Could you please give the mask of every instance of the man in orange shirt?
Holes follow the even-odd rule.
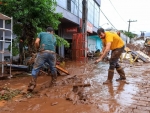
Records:
[[[97,31],[98,36],[102,39],[103,45],[102,55],[101,55],[99,59],[96,60],[96,63],[101,62],[99,61],[103,61],[102,60],[110,50],[112,50],[111,57],[109,63],[110,64],[108,72],[108,77],[106,81],[102,83],[105,84],[111,83],[114,75],[114,69],[116,69],[120,76],[120,78],[119,79],[115,79],[117,80],[115,81],[126,80],[125,73],[123,69],[119,64],[118,61],[121,55],[124,50],[124,43],[122,39],[116,34],[118,33],[109,32],[105,32],[103,28],[99,28]]]

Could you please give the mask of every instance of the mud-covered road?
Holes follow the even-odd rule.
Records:
[[[0,86],[2,87],[6,86],[13,89],[18,89],[22,90],[22,93],[16,97],[8,101],[0,101],[0,113],[150,113],[150,66],[148,62],[147,64],[141,63],[136,63],[132,65],[128,63],[124,63],[120,64],[124,67],[126,73],[127,81],[117,82],[114,80],[119,77],[118,73],[116,71],[112,84],[108,85],[103,85],[103,83],[107,78],[108,63],[102,62],[96,65],[90,62],[86,63],[80,62],[73,62],[69,61],[71,62],[67,62],[65,67],[70,73],[70,75],[66,75],[62,73],[62,75],[58,77],[57,86],[49,88],[45,88],[50,80],[50,76],[42,75],[38,77],[37,86],[34,92],[31,95],[30,93],[26,94],[26,90],[30,79],[30,75],[22,74],[17,76],[17,77],[5,80],[0,80]]]

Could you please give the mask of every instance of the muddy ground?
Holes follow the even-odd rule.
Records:
[[[31,76],[26,73],[19,74],[13,78],[5,80],[0,80],[0,87],[8,87],[12,89],[17,89],[21,90],[21,94],[8,101],[0,101],[0,113],[59,113],[150,113],[150,73],[150,67],[149,63],[141,63],[137,62],[133,64],[127,63],[121,63],[125,70],[127,79],[126,81],[116,82],[115,79],[119,77],[118,73],[116,71],[113,79],[113,83],[109,85],[103,85],[103,83],[107,78],[108,62],[100,62],[98,65],[92,64],[92,61],[88,61],[88,63],[78,62],[74,62],[70,61],[65,63],[65,68],[69,71],[70,75],[66,75],[62,73],[62,75],[58,77],[57,86],[48,88],[45,88],[50,80],[50,76],[44,75],[44,74],[38,77],[37,86],[33,93],[25,93]]]

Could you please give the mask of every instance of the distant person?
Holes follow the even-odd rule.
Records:
[[[124,43],[122,39],[116,34],[118,33],[106,32],[105,32],[103,28],[99,28],[97,31],[97,33],[102,40],[103,44],[103,47],[102,54],[99,59],[96,60],[96,64],[97,63],[101,61],[102,61],[102,60],[109,51],[110,50],[112,50],[111,57],[109,61],[110,66],[109,67],[108,73],[108,77],[106,81],[104,82],[103,83],[103,84],[107,84],[111,83],[114,75],[114,69],[116,69],[120,76],[120,78],[115,80],[117,81],[126,80],[125,73],[123,69],[119,64],[118,61],[121,55],[124,50]]]
[[[29,84],[27,91],[28,91],[32,92],[36,86],[37,77],[38,73],[40,70],[40,69],[43,65],[43,64],[47,62],[49,65],[51,72],[52,76],[52,80],[49,85],[50,86],[55,85],[56,83],[57,75],[57,71],[55,66],[56,60],[55,48],[56,44],[56,39],[53,34],[54,32],[53,28],[52,27],[48,27],[47,30],[47,32],[42,32],[38,34],[38,36],[35,41],[35,46],[39,52],[38,53],[35,61],[34,64],[32,71],[32,78]]]
[[[117,31],[118,36],[120,36],[120,31]]]

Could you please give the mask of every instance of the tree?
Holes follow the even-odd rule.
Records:
[[[55,13],[56,1],[57,0],[0,0],[1,4],[0,5],[0,12],[1,12],[9,16],[12,16],[14,20],[13,32],[21,39],[22,39],[24,43],[28,46],[29,50],[29,51],[33,51],[33,47],[32,43],[38,32],[43,31],[49,26],[51,26],[55,29],[57,29],[60,22],[59,20],[62,16],[63,15],[59,13]]]
[[[62,44],[66,47],[68,47],[66,48],[70,47],[70,43],[69,45],[68,41],[65,40],[59,36],[55,34],[54,36],[55,36],[57,41],[56,42],[57,47],[58,46],[62,46]]]
[[[24,46],[27,46],[28,48],[29,53],[35,52],[35,48],[33,48],[34,39],[40,31],[45,31],[45,27],[46,28],[49,26],[53,27],[56,31],[60,23],[59,19],[62,18],[62,14],[58,13],[55,13],[56,4],[56,0],[0,0],[0,12],[8,16],[13,17],[13,33],[17,35],[18,41],[22,40],[24,44]],[[59,41],[60,39],[65,41],[60,41],[67,46],[70,45],[64,39],[57,36],[57,40]]]
[[[136,37],[134,36],[138,36],[137,35],[131,32],[126,32],[125,30],[124,34],[130,38],[130,39]]]
[[[125,35],[130,38],[130,42],[128,43],[131,43],[131,39],[137,37],[137,34],[134,33],[121,30],[119,31],[121,32]],[[127,42],[126,41],[126,43],[127,43]]]

